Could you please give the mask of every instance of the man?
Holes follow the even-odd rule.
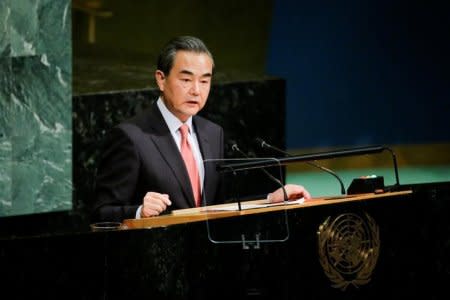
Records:
[[[158,215],[170,209],[178,209],[199,206],[202,193],[208,196],[208,205],[221,198],[220,176],[212,163],[203,164],[204,159],[223,159],[223,130],[220,126],[196,115],[204,107],[209,94],[214,65],[213,57],[202,41],[195,37],[183,36],[171,40],[163,49],[158,58],[155,79],[160,91],[160,98],[144,113],[120,124],[113,129],[107,140],[107,146],[99,165],[96,186],[96,202],[93,207],[95,220],[121,221],[128,218],[144,218]],[[287,185],[285,189],[290,199],[300,197],[310,198],[309,194],[303,187],[295,185]],[[283,191],[279,189],[270,195],[271,201],[283,201]]]

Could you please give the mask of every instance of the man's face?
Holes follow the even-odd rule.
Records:
[[[179,119],[184,123],[189,117],[198,113],[205,105],[210,90],[212,74],[213,62],[211,58],[206,53],[199,53],[184,51],[178,51],[175,56],[172,68],[168,75],[159,70],[154,73],[165,104],[170,111]]]

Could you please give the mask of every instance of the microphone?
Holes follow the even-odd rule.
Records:
[[[280,186],[283,192],[284,200],[285,202],[289,200],[288,199],[287,193],[284,187],[284,185],[281,181],[271,174],[263,167],[259,169],[264,172],[269,178]],[[231,140],[230,141],[231,145],[231,149],[235,152],[237,152],[244,157],[249,159],[253,159],[246,154],[246,153],[241,150],[235,141]]]
[[[311,166],[315,167],[330,174],[336,178],[339,181],[341,189],[341,194],[344,195],[346,194],[345,186],[344,186],[343,182],[339,176],[333,171],[329,169],[310,161],[306,161],[307,164]],[[283,154],[288,157],[292,157],[292,155],[285,151],[281,149],[267,143],[267,142],[260,138],[255,138],[255,140],[258,146],[262,148],[267,148],[275,151],[279,153]]]

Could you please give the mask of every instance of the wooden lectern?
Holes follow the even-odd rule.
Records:
[[[301,203],[265,207],[267,203],[263,200],[240,203],[245,207],[257,207],[238,211],[224,205],[176,211],[172,214],[140,220],[124,220],[120,230],[106,231],[79,231],[60,234],[48,233],[37,236],[0,238],[0,265],[4,274],[1,286],[3,293],[17,300],[39,295],[47,299],[346,299],[411,298],[421,294],[431,299],[448,298],[447,286],[450,279],[448,211],[450,207],[450,184],[443,183],[402,186],[402,191],[378,194],[366,194],[321,198]]]
[[[124,221],[122,229],[127,233],[114,247],[122,253],[132,245],[145,243],[145,254],[132,251],[128,255],[138,256],[144,262],[140,267],[138,261],[132,261],[137,268],[134,273],[122,275],[120,263],[110,270],[111,292],[115,295],[127,291],[124,296],[145,286],[145,294],[157,295],[161,298],[221,299],[320,299],[329,297],[338,298],[378,299],[388,295],[402,295],[409,289],[407,264],[402,251],[408,248],[402,239],[409,234],[410,222],[400,213],[411,204],[412,190],[388,193],[353,195],[319,198],[296,204],[283,204],[266,207],[266,199],[241,203],[244,207],[251,205],[257,208],[239,210],[230,208],[230,204],[180,210],[167,215],[144,219],[129,219]],[[261,232],[247,231],[247,225],[259,222],[267,226]],[[145,234],[146,241],[138,240],[144,238],[131,233],[135,229],[148,229]],[[147,279],[134,281],[129,278],[141,278],[142,271]],[[289,232],[284,232],[285,218]],[[130,264],[129,257],[124,263]],[[119,261],[119,256],[112,259]]]

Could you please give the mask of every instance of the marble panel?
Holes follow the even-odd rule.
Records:
[[[56,68],[59,83],[71,89],[72,63],[72,54],[71,33],[72,29],[71,22],[71,0],[41,0],[37,10],[37,14],[40,30],[38,34],[38,38],[36,42],[36,47],[39,53],[43,53],[41,61],[49,66]]]
[[[11,59],[8,57],[0,57],[0,120],[0,189],[0,216],[10,214],[12,204],[11,199],[11,167],[12,153],[11,146],[11,127],[10,111],[11,107],[10,98],[10,80],[9,80],[11,73]]]
[[[40,1],[30,0],[23,0],[19,1],[11,1],[9,4],[10,12],[10,21],[8,22],[11,45],[11,56],[17,57],[18,56],[23,56],[36,55],[38,52],[36,48],[40,29],[38,19],[38,9],[40,5]]]
[[[9,0],[4,0],[0,1],[0,58],[5,57],[9,57],[10,55],[10,49],[11,51],[10,43],[9,26],[8,26],[10,18],[11,13],[10,4],[9,6],[10,2]]]
[[[10,215],[12,207],[11,188],[12,184],[11,183],[11,163],[12,155],[11,144],[11,140],[5,136],[3,134],[0,138],[0,170],[1,168],[0,177],[0,216]]]
[[[72,208],[71,190],[71,111],[70,90],[59,79],[57,68],[42,61],[42,56],[30,56],[12,59],[11,107],[10,114],[12,128],[11,132],[12,166],[13,171],[11,175],[12,190],[13,214],[42,212],[68,209]]]
[[[71,158],[72,154],[71,89],[72,64],[71,41],[71,0],[24,0],[16,1],[6,0],[0,2],[0,166],[2,170],[0,177],[0,217],[5,216],[67,210],[72,208],[72,167]]]
[[[11,91],[11,82],[10,78],[12,74],[11,63],[11,58],[7,57],[0,57],[0,72],[1,70],[0,77],[0,136],[10,136],[10,126],[11,121],[9,112],[11,107],[10,95]]]

